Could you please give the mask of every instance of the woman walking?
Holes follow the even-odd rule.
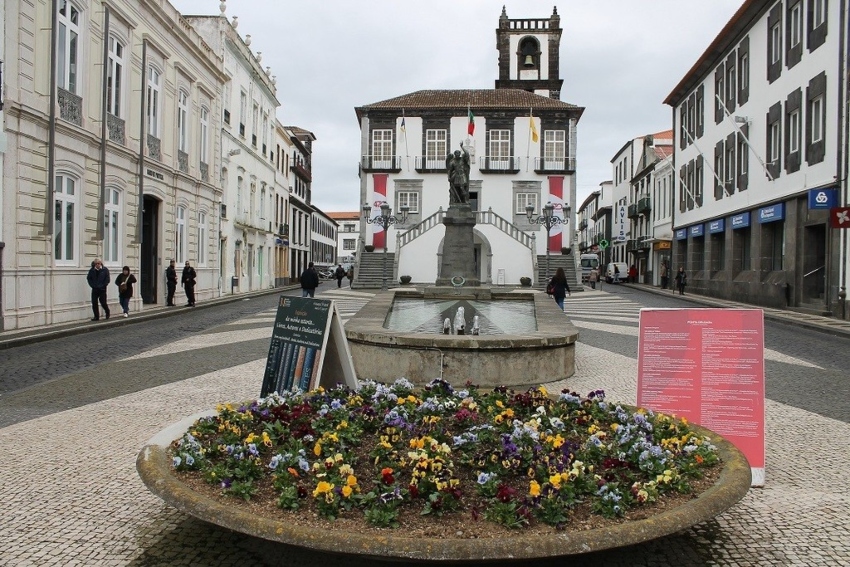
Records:
[[[128,266],[124,266],[121,273],[116,277],[115,283],[119,289],[119,303],[122,309],[124,318],[128,317],[129,309],[129,302],[133,295],[133,284],[137,282],[136,277],[130,273],[130,269]]]
[[[547,293],[553,296],[556,302],[563,312],[564,309],[564,300],[566,295],[570,295],[570,289],[563,268],[559,267],[547,286]]]
[[[676,284],[679,291],[680,295],[684,295],[684,289],[687,284],[687,277],[683,267],[680,266],[677,273],[675,277]]]

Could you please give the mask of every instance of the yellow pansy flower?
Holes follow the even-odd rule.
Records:
[[[349,486],[344,486],[341,491],[343,497],[348,498],[352,493],[352,488]]]
[[[529,494],[530,496],[535,497],[540,495],[540,486],[538,482],[534,480],[533,479],[530,483]]]

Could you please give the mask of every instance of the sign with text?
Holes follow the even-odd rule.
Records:
[[[281,296],[275,320],[260,397],[264,397],[273,392],[298,391],[309,391],[321,385],[331,388],[340,382],[353,388],[357,385],[353,364],[341,322],[334,303],[328,300]]]
[[[642,309],[640,316],[638,359],[638,406],[681,417],[710,429],[733,443],[748,458],[752,471],[752,486],[763,486],[765,479],[765,412],[763,311],[758,309]]]

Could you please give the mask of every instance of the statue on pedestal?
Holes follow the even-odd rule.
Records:
[[[450,188],[450,205],[455,204],[467,204],[469,201],[469,190],[470,158],[469,154],[461,142],[461,150],[455,150],[453,154],[448,154],[446,161],[446,166]]]

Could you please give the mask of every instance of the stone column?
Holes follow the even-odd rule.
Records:
[[[474,245],[473,228],[476,223],[476,218],[469,204],[451,204],[448,209],[442,221],[446,228],[443,246],[443,250],[439,273],[436,285],[441,286],[452,286],[452,278],[460,276],[465,280],[465,286],[480,286],[479,276],[474,271]]]

